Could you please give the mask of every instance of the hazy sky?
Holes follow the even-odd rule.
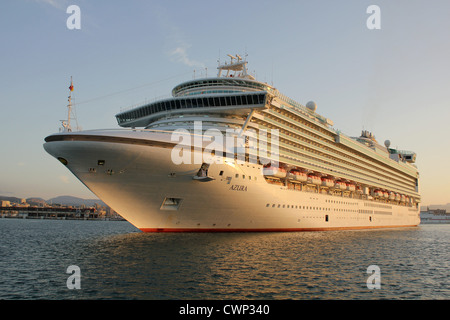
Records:
[[[389,138],[392,147],[416,151],[421,180],[422,205],[450,203],[450,38],[450,0],[322,1],[167,1],[148,1],[2,0],[0,4],[0,105],[2,122],[0,128],[0,195],[49,198],[61,195],[70,195],[88,198],[96,197],[62,165],[44,151],[42,146],[47,135],[58,131],[61,119],[65,119],[70,75],[74,80],[74,101],[79,125],[84,129],[113,128],[118,126],[114,116],[123,108],[169,94],[175,85],[196,76],[215,76],[218,59],[225,60],[227,53],[247,55],[249,71],[256,74],[257,79],[274,85],[284,94],[304,104],[313,99],[318,105],[317,112],[333,120],[335,128],[350,136],[358,136],[363,128],[372,131],[381,144]],[[66,21],[72,15],[65,12],[71,4],[80,7],[81,29],[68,29]],[[365,11],[371,5],[379,5],[381,29],[368,29],[366,22],[371,15]]]

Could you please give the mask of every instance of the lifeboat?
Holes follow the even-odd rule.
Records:
[[[399,193],[398,195],[396,192],[395,196],[395,200],[397,201],[400,201],[401,197]]]
[[[295,176],[295,180],[301,182],[306,182],[307,180],[307,174],[303,172],[297,172],[297,174]]]
[[[389,197],[389,195],[387,191],[384,191],[383,193],[383,197],[386,199],[390,198]]]
[[[292,171],[288,173],[288,178],[292,181],[303,182],[307,181],[307,177],[306,173],[301,172],[296,170],[292,170]]]
[[[350,191],[355,191],[356,190],[356,186],[355,185],[350,183],[351,184],[347,184],[347,189]]]
[[[307,176],[307,180],[308,182],[313,184],[320,185],[322,182],[321,178],[318,176],[311,174]]]
[[[396,197],[394,192],[390,192],[389,195],[389,200],[395,200],[395,196]]]
[[[356,186],[356,192],[362,194],[363,192],[362,188],[360,186]]]
[[[322,184],[322,185],[328,187],[333,187],[334,185],[334,181],[332,179],[328,178],[321,178]]]
[[[263,174],[266,176],[271,176],[279,178],[285,178],[286,176],[286,170],[282,168],[272,167],[266,167],[264,168],[263,169]]]
[[[401,200],[399,201],[403,202],[406,202],[406,196],[405,195],[401,195]]]
[[[335,183],[335,188],[338,189],[345,190],[347,187],[346,183],[339,181]]]
[[[383,197],[384,196],[382,191],[380,190],[375,190],[374,192],[374,196],[379,197]]]

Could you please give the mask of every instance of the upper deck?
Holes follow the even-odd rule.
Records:
[[[296,128],[303,128],[303,136],[300,140],[310,139],[315,152],[324,148],[329,151],[337,146],[359,152],[384,163],[386,158],[399,162],[414,163],[416,155],[411,152],[404,154],[377,143],[374,137],[364,135],[354,138],[347,137],[339,131],[334,129],[332,121],[322,116],[316,112],[317,105],[313,102],[308,102],[305,106],[282,94],[273,86],[258,81],[247,72],[247,62],[241,58],[229,55],[231,59],[230,63],[219,64],[217,77],[196,79],[184,82],[174,87],[172,91],[172,97],[139,106],[116,115],[119,125],[123,127],[143,127],[155,129],[173,130],[179,127],[190,128],[190,122],[197,120],[207,121],[211,125],[220,128],[231,128],[248,126],[258,130],[259,126],[263,128],[277,128],[285,130],[290,139]],[[330,140],[331,146],[323,144],[320,139]],[[413,172],[417,169],[410,168]]]
[[[260,82],[247,72],[247,62],[238,55],[234,56],[228,55],[231,59],[230,63],[219,64],[217,77],[190,80],[182,83],[172,89],[172,98],[157,101],[136,107],[117,114],[116,119],[121,127],[145,127],[163,117],[185,113],[192,114],[211,114],[218,113],[232,115],[244,116],[255,109],[265,109],[273,100],[274,96],[291,108],[307,117],[317,120],[325,126],[332,126],[333,122],[315,112],[315,107],[305,106],[282,94],[274,87],[266,83]]]
[[[270,92],[272,88],[268,85],[251,79],[228,77],[229,78],[220,77],[215,78],[208,78],[189,81],[177,85],[172,91],[172,96],[175,97],[187,96],[204,94],[233,93],[239,92],[264,91]]]

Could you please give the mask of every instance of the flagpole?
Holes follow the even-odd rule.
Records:
[[[72,75],[71,77],[71,83],[69,89],[70,90],[68,100],[69,101],[68,108],[68,115],[67,126],[66,130],[70,132],[72,131],[70,124],[71,114],[72,105],[71,100],[71,94],[74,88],[73,86]]]

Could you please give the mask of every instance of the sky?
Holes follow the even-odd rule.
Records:
[[[259,80],[273,85],[284,94],[303,104],[311,100],[318,104],[317,112],[334,121],[334,127],[349,136],[359,136],[362,129],[371,131],[380,143],[390,139],[392,147],[417,152],[422,205],[450,203],[450,104],[450,2],[446,0],[427,0],[257,1],[196,1],[155,1],[133,0],[126,1],[50,0],[1,0],[0,5],[0,104],[2,122],[0,126],[0,195],[25,198],[36,197],[47,199],[62,195],[97,198],[62,165],[43,150],[44,137],[59,131],[60,120],[67,118],[67,100],[71,75],[74,83],[73,99],[79,126],[84,130],[118,127],[115,116],[122,109],[154,99],[169,96],[173,87],[194,77],[215,76],[219,59],[224,62],[229,54],[247,55],[249,71]],[[72,4],[80,8],[80,29],[69,29],[74,13],[66,10]],[[370,5],[378,5],[379,17],[367,10]],[[378,24],[379,29],[368,28],[367,20]]]

